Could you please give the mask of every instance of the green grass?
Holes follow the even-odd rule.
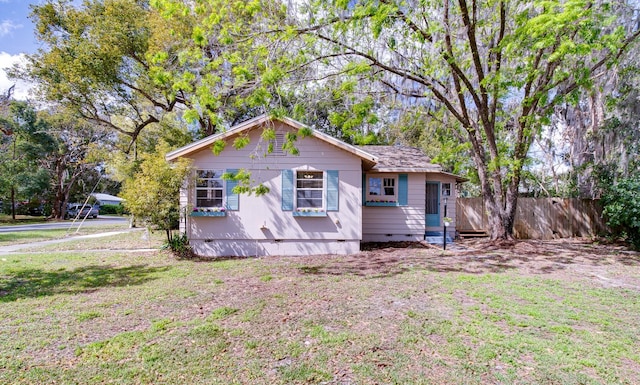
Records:
[[[65,229],[54,229],[50,230],[24,231],[18,232],[0,233],[0,246],[7,246],[9,245],[43,241],[63,238],[67,236],[68,231]]]
[[[409,249],[390,259],[381,254],[373,269],[365,258],[330,257],[270,258],[197,262],[178,260],[163,252],[105,254],[56,251],[44,254],[11,254],[0,261],[0,383],[25,384],[71,383],[168,384],[292,384],[325,383],[390,384],[632,384],[640,382],[640,290],[625,286],[606,286],[592,276],[567,270],[553,274],[531,274],[519,269],[504,269],[497,273],[469,273],[463,270],[436,268],[431,263],[449,257]],[[582,268],[613,277],[637,280],[640,275],[640,257],[617,262],[606,257]],[[423,264],[408,259],[418,255]]]
[[[4,246],[52,240],[68,238],[69,237],[124,230],[128,229],[128,224],[104,226],[88,226],[82,227],[80,231],[76,232],[75,228],[71,230],[67,228],[63,229],[55,229],[11,232],[5,233],[0,233],[0,246]],[[70,250],[69,246],[48,245],[49,250]],[[76,244],[86,248],[87,240],[77,241]],[[159,237],[158,233],[151,234],[151,242],[154,242]],[[105,242],[105,240],[93,239],[93,243]],[[136,240],[136,247],[143,247],[140,242]],[[70,245],[74,243],[64,243]]]
[[[43,216],[16,215],[15,221],[10,215],[4,214],[0,214],[0,226],[15,225],[26,224],[45,223],[47,219]]]
[[[135,231],[103,237],[87,239],[71,240],[66,242],[34,247],[23,250],[26,251],[64,251],[89,249],[94,250],[106,249],[117,250],[121,250],[159,248],[166,242],[166,237],[164,233],[158,232],[145,233],[144,229],[139,231]],[[79,235],[85,235],[95,233],[118,231],[125,230],[122,228],[109,228],[102,230],[98,228],[89,228]]]

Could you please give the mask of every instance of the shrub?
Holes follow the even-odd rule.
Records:
[[[186,233],[182,233],[179,235],[175,235],[170,237],[170,238],[164,246],[164,247],[169,249],[178,257],[183,258],[187,258],[191,256],[191,249]]]
[[[119,204],[115,205],[109,204],[105,204],[100,207],[100,215],[120,215],[124,214],[124,206]]]
[[[165,155],[169,150],[169,146],[165,144],[159,144],[155,152],[141,155],[140,169],[132,177],[125,180],[120,194],[125,200],[125,207],[138,219],[156,229],[164,230],[167,235],[167,242],[172,243],[171,231],[178,227],[180,215],[179,208],[179,192],[190,170],[188,161],[184,159],[169,164],[165,159]]]
[[[607,225],[611,228],[615,235],[620,235],[630,242],[633,248],[640,250],[640,177],[633,177],[620,180],[606,189],[602,197],[603,209],[603,213],[607,221]]]

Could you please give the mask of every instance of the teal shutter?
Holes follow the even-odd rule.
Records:
[[[326,211],[339,211],[339,170],[328,170],[327,173],[326,203]]]
[[[239,183],[235,180],[226,180],[226,188],[225,192],[226,198],[226,209],[231,211],[235,211],[239,210],[239,194],[233,192],[233,190]],[[236,175],[238,171],[237,169],[229,169],[225,171],[232,174]]]
[[[282,170],[282,211],[293,211],[293,201],[294,197],[293,195],[294,191],[293,178],[293,170]]]
[[[362,206],[365,206],[366,204],[367,185],[366,184],[367,180],[366,178],[366,174],[363,173],[362,176],[362,184],[361,188],[362,192]]]
[[[408,174],[399,174],[398,181],[398,205],[401,206],[407,206],[408,204]]]

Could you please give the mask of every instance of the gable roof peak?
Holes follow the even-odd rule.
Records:
[[[225,140],[244,131],[258,127],[270,121],[279,121],[297,129],[305,128],[311,130],[311,136],[328,143],[357,156],[361,158],[367,168],[373,167],[378,161],[376,156],[362,149],[344,142],[329,135],[321,132],[293,119],[286,117],[274,117],[267,114],[263,114],[256,117],[240,123],[221,133],[211,135],[207,137],[182,147],[171,152],[166,155],[166,160],[171,161],[181,157],[187,156],[210,146],[215,142],[219,140]]]

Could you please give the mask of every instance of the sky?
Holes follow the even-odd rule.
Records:
[[[33,34],[33,25],[28,17],[30,10],[30,4],[38,4],[42,2],[41,0],[0,0],[0,92],[5,92],[11,85],[16,84],[16,88],[14,94],[14,98],[23,100],[27,98],[29,87],[25,83],[9,80],[6,75],[5,69],[24,59],[23,55],[35,53],[38,47]]]

